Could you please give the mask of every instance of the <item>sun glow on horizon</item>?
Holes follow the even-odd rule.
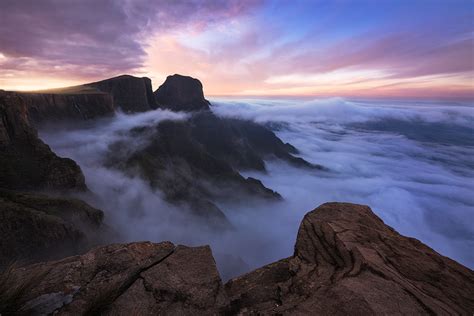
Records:
[[[335,3],[302,2],[297,5],[275,0],[263,3],[250,1],[235,3],[231,1],[226,5],[179,6],[172,4],[146,8],[113,4],[108,13],[98,10],[92,16],[88,5],[80,5],[81,12],[64,5],[60,11],[41,7],[41,14],[28,11],[24,4],[11,4],[9,15],[0,20],[0,26],[12,31],[0,33],[0,89],[24,91],[41,90],[71,86],[125,74],[151,77],[154,90],[170,75],[176,73],[192,76],[202,81],[206,95],[309,96],[374,96],[474,98],[474,42],[473,33],[474,6],[471,2],[460,0],[454,4],[414,2],[408,6],[395,3],[382,3],[374,6],[371,2]],[[77,21],[81,27],[71,28],[64,20]],[[36,22],[41,22],[35,30],[22,27]],[[82,23],[81,16],[91,17],[90,26]],[[129,20],[120,20],[125,15]]]

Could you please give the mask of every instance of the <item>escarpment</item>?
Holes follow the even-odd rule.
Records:
[[[89,120],[102,117],[110,116],[115,113],[115,108],[112,96],[108,94],[97,91],[78,92],[72,91],[71,92],[51,93],[19,93],[27,109],[29,117],[32,123],[39,124],[56,124],[59,122],[78,121]]]
[[[112,116],[118,111],[122,111],[128,113],[145,112],[157,108],[157,104],[153,93],[150,79],[145,77],[141,78],[128,75],[120,76],[100,81],[77,86],[34,92],[17,92],[25,104],[31,122],[40,125],[47,123],[52,124],[58,124],[58,122],[69,122],[89,120],[105,117]]]
[[[194,78],[178,75],[171,76],[153,93],[150,79],[124,75],[117,77],[78,86],[33,93],[2,92],[2,128],[0,132],[2,143],[0,187],[8,190],[53,192],[86,191],[85,179],[78,165],[71,159],[58,157],[37,136],[35,127],[57,128],[57,132],[61,134],[61,128],[73,126],[77,123],[112,116],[118,111],[130,113],[149,111],[158,108],[189,113],[186,120],[178,121],[164,121],[146,129],[137,128],[130,131],[132,137],[144,145],[134,148],[125,158],[115,154],[115,148],[126,148],[128,144],[115,143],[110,146],[106,163],[108,168],[113,168],[132,175],[137,173],[155,189],[162,191],[166,200],[175,205],[183,212],[192,215],[205,225],[221,229],[230,229],[232,225],[217,204],[222,201],[237,201],[243,198],[249,203],[257,199],[278,200],[282,197],[257,179],[242,176],[239,171],[245,169],[265,171],[265,159],[282,159],[297,166],[314,167],[302,159],[294,156],[296,149],[280,140],[273,132],[262,126],[252,122],[217,117],[210,110],[210,103],[205,99],[201,82]],[[81,229],[64,229],[70,233],[72,240],[79,240]],[[42,209],[40,215],[49,214],[48,210]],[[52,224],[57,226],[61,224],[62,219]]]
[[[84,86],[93,88],[104,93],[106,93],[112,96],[114,105],[116,109],[120,109],[125,112],[143,112],[151,110],[157,107],[156,101],[152,89],[151,80],[145,77],[141,78],[128,75],[123,75],[116,77],[92,83],[85,84]]]
[[[36,129],[30,124],[28,108],[23,97],[15,93],[5,92],[0,92],[0,175],[0,187],[11,189],[30,190],[74,190],[85,191],[86,187],[81,169],[73,160],[59,157],[42,141],[38,138]]]
[[[107,164],[111,167],[133,174],[137,173],[152,186],[158,188],[164,193],[167,200],[173,203],[186,203],[194,213],[205,218],[210,222],[222,222],[227,226],[224,214],[217,205],[219,201],[238,200],[244,198],[249,201],[257,199],[277,200],[282,197],[257,179],[243,177],[239,171],[244,170],[254,170],[265,171],[265,159],[281,159],[298,167],[321,168],[293,155],[298,152],[293,146],[284,143],[269,129],[253,122],[219,117],[210,111],[209,102],[205,100],[201,82],[194,78],[178,75],[168,77],[155,93],[159,107],[187,113],[188,119],[177,121],[164,121],[150,128],[137,128],[132,131],[133,137],[140,140],[147,139],[147,143],[130,154],[125,160],[118,157],[111,150]],[[122,148],[127,145],[119,142],[111,147]]]
[[[115,244],[94,249],[86,254],[52,262],[37,264],[10,270],[8,280],[14,284],[10,289],[15,293],[15,286],[25,289],[17,300],[18,304],[11,304],[0,311],[36,314],[54,314],[64,315],[98,313],[107,315],[126,314],[172,314],[237,315],[276,314],[280,315],[323,314],[412,314],[420,315],[441,314],[468,314],[474,309],[474,272],[467,268],[437,253],[417,240],[402,236],[382,222],[367,206],[344,203],[326,203],[307,214],[301,223],[293,256],[268,265],[222,284],[209,247],[192,247],[176,246],[168,242],[155,244],[147,242],[127,244]]]
[[[58,157],[47,145],[38,138],[36,130],[30,123],[28,110],[24,98],[16,93],[0,92],[0,249],[0,267],[12,261],[28,262],[53,258],[74,254],[85,250],[103,226],[101,225],[103,213],[81,201],[69,197],[70,192],[87,192],[84,176],[79,166],[71,159]],[[58,199],[58,195],[64,196]]]

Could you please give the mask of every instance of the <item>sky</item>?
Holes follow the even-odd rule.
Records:
[[[234,96],[316,96],[452,98],[474,99],[474,2],[457,0],[341,1],[263,1],[258,0],[240,1],[226,0],[218,1],[178,0],[174,1],[110,0],[0,0],[0,89],[13,90],[34,90],[70,86],[124,74],[151,77],[154,90],[171,74],[177,73],[196,77],[203,82],[205,94],[209,96],[229,95]]]

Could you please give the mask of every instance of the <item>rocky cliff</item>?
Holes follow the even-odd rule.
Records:
[[[114,105],[116,109],[120,109],[125,112],[142,112],[151,110],[156,108],[157,106],[154,95],[153,94],[151,80],[145,77],[141,78],[128,75],[122,75],[117,77],[112,78],[92,83],[86,84],[84,86],[93,88],[112,96]]]
[[[5,92],[0,92],[0,187],[11,189],[34,190],[86,190],[84,177],[79,167],[73,160],[59,157],[52,152],[50,148],[37,137],[37,132],[30,124],[28,115],[29,113],[27,105],[23,97],[15,93]]]
[[[159,106],[174,111],[196,111],[209,110],[210,103],[204,97],[203,88],[201,82],[197,79],[188,76],[184,76],[177,74],[167,77],[165,81],[154,93],[157,102]]]
[[[45,144],[38,138],[36,130],[29,122],[28,109],[24,98],[16,93],[0,92],[0,267],[11,261],[29,262],[75,254],[85,250],[99,232],[103,216],[102,212],[89,206],[84,202],[66,197],[71,192],[85,192],[87,189],[81,169],[73,160],[59,157]],[[65,197],[59,198],[44,195],[53,193]]]
[[[113,148],[122,148],[128,145],[117,143],[113,145],[108,161],[109,166],[134,174],[138,171],[140,176],[165,193],[166,199],[173,203],[182,203],[187,205],[193,213],[205,218],[208,223],[222,223],[217,226],[230,227],[224,214],[216,205],[219,200],[235,200],[252,198],[279,199],[280,195],[265,186],[257,179],[243,177],[238,171],[248,169],[265,171],[264,159],[281,159],[299,167],[315,168],[322,169],[294,155],[298,152],[292,145],[283,143],[272,131],[261,125],[248,121],[218,117],[209,110],[209,102],[205,100],[201,83],[197,79],[179,75],[174,75],[168,77],[155,94],[160,107],[165,107],[175,111],[190,111],[188,120],[162,122],[152,128],[142,129],[138,128],[133,131],[133,137],[141,140],[149,139],[148,143],[130,154],[125,160],[115,155]]]
[[[128,75],[120,76],[100,81],[77,86],[34,92],[16,92],[22,99],[26,106],[30,120],[36,124],[52,123],[89,120],[114,115],[117,110],[121,110],[128,113],[149,111],[157,107],[156,101],[152,89],[151,80],[145,77],[141,78]]]
[[[157,244],[147,242],[127,244],[116,244],[97,248],[84,255],[9,270],[1,276],[0,299],[0,313],[14,313],[71,315],[88,314],[119,315],[154,315],[158,314],[203,315],[225,314],[230,315],[336,315],[355,314],[362,315],[385,314],[430,315],[470,315],[474,309],[474,272],[441,255],[414,239],[402,236],[386,225],[366,206],[341,203],[327,203],[305,215],[300,227],[293,256],[271,264],[234,279],[223,285],[218,273],[209,247],[184,247],[165,242]]]
[[[102,93],[95,91],[88,90],[81,93],[71,91],[58,93],[19,93],[27,108],[29,117],[32,122],[37,124],[52,123],[57,123],[63,121],[77,121],[88,120],[113,115],[115,111],[113,99],[110,94]]]

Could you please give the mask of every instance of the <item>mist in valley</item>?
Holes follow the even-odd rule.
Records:
[[[441,253],[474,268],[474,230],[467,219],[473,219],[474,213],[473,183],[474,167],[471,158],[474,152],[473,108],[467,103],[432,103],[373,101],[354,101],[335,98],[308,101],[275,99],[217,99],[211,100],[213,112],[219,116],[253,120],[269,127],[284,141],[293,145],[300,151],[299,155],[310,162],[324,166],[325,170],[298,168],[276,159],[266,160],[266,172],[242,170],[241,174],[262,180],[263,185],[282,194],[283,201],[249,200],[236,194],[231,201],[217,201],[234,228],[226,230],[215,230],[183,205],[173,205],[166,202],[162,193],[152,187],[139,176],[108,167],[106,161],[109,154],[120,160],[147,144],[152,134],[138,137],[132,131],[137,128],[151,128],[166,120],[186,120],[190,114],[158,110],[137,114],[120,113],[116,116],[62,129],[42,127],[39,135],[58,155],[74,159],[82,168],[91,194],[84,196],[87,201],[105,212],[105,221],[117,233],[112,241],[123,242],[146,240],[157,242],[168,240],[178,244],[193,245],[210,244],[223,277],[228,278],[291,255],[299,224],[305,213],[325,202],[334,201],[352,202],[369,205],[384,221],[402,234],[417,238]]]

